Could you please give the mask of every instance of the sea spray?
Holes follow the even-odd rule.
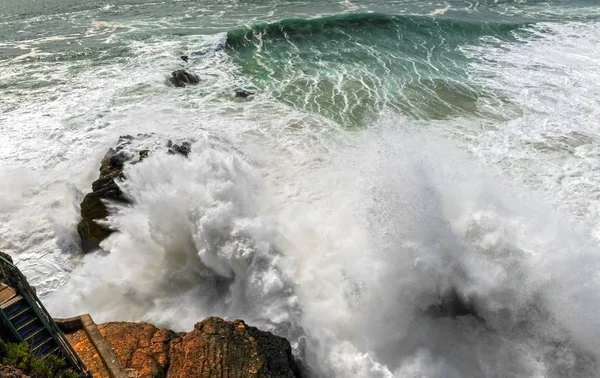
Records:
[[[182,331],[207,315],[238,317],[289,338],[313,377],[459,376],[584,377],[597,375],[598,188],[597,65],[598,6],[595,0],[557,1],[448,1],[448,11],[431,16],[441,5],[419,1],[287,2],[198,2],[114,4],[111,8],[94,0],[75,6],[50,0],[43,6],[10,0],[0,3],[0,26],[6,37],[0,44],[0,161],[0,248],[12,253],[56,316],[90,312],[99,320],[147,320]],[[80,257],[76,232],[78,205],[96,176],[100,159],[121,134],[162,133],[155,143],[183,136],[197,141],[189,160],[160,153],[130,170],[122,185],[137,201],[130,207],[116,207],[108,223],[121,231],[105,241],[103,252]],[[178,56],[190,55],[189,67],[202,76],[203,86],[176,91],[164,84],[171,71],[184,65]],[[449,299],[462,304],[468,315],[442,311]],[[251,99],[235,99],[231,93],[240,86],[258,93]],[[244,34],[244,44],[236,44],[236,33]],[[225,142],[217,143],[206,134],[218,135]]]
[[[61,294],[71,299],[71,308],[65,306],[60,312],[91,311],[100,321],[118,318],[133,320],[141,318],[179,329],[191,327],[195,322],[212,313],[235,316],[242,314],[250,321],[271,322],[275,325],[286,322],[295,310],[292,284],[279,270],[277,260],[283,257],[277,249],[277,233],[269,219],[262,214],[260,174],[229,147],[218,141],[201,140],[194,143],[189,159],[156,151],[142,163],[127,167],[121,189],[136,202],[132,206],[114,207],[115,213],[107,220],[111,227],[119,231],[102,244],[108,255],[100,253],[89,255],[80,271],[73,275],[73,283],[65,286]]]
[[[391,371],[410,371],[404,364],[418,365],[415,361],[427,360],[461,376],[478,376],[500,371],[518,376],[592,376],[596,370],[597,338],[597,289],[599,260],[594,242],[588,232],[565,222],[563,216],[532,197],[531,193],[510,186],[478,167],[472,159],[432,133],[385,132],[369,136],[364,147],[352,151],[353,158],[344,153],[331,170],[338,172],[336,182],[346,190],[353,187],[360,193],[354,212],[369,237],[368,248],[359,252],[350,248],[330,252],[329,260],[338,263],[338,278],[325,268],[329,293],[315,298],[310,282],[296,280],[305,310],[306,330],[331,329],[338,341],[328,348],[330,361],[340,361],[339,351],[357,350],[356,358],[376,370],[376,366],[383,365]],[[438,302],[452,290],[461,297],[472,302],[478,316],[430,318],[425,314],[428,307]],[[337,376],[353,376],[350,365],[338,364]],[[345,169],[347,180],[339,181],[339,172]],[[582,270],[582,261],[593,268]],[[353,348],[339,348],[349,341]],[[428,364],[422,372],[434,371]]]
[[[242,318],[287,337],[296,345],[302,345],[302,356],[314,376],[340,376],[389,377],[415,371],[472,376],[500,370],[517,376],[576,377],[596,371],[597,337],[591,330],[600,329],[596,316],[598,267],[600,263],[588,232],[563,221],[563,217],[526,191],[507,185],[500,178],[485,172],[472,158],[432,131],[401,131],[385,128],[360,135],[353,145],[333,152],[326,164],[306,169],[297,166],[294,185],[271,180],[262,172],[292,169],[289,161],[278,167],[259,167],[221,143],[198,141],[188,161],[184,157],[158,154],[127,170],[123,189],[135,199],[135,205],[118,209],[108,222],[120,231],[103,244],[109,254],[91,254],[66,286],[55,294],[71,300],[73,305],[55,311],[91,311],[98,320],[141,319],[183,330],[204,316],[213,315]],[[472,304],[475,314],[455,317],[432,317],[426,310],[453,293]]]

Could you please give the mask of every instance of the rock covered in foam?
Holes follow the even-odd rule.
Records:
[[[301,376],[297,365],[292,356],[290,344],[286,339],[247,325],[242,320],[226,321],[214,316],[197,323],[192,331],[178,334],[166,329],[160,329],[148,323],[137,323],[117,322],[105,323],[98,326],[101,333],[111,346],[118,360],[131,376],[149,378],[190,378],[231,377],[292,378]],[[87,356],[79,351],[86,345],[74,343],[75,350],[82,356]],[[83,361],[88,366],[94,366],[91,361]]]
[[[110,149],[104,157],[101,163],[99,178],[92,185],[92,191],[85,196],[81,204],[81,220],[78,225],[77,230],[82,242],[82,248],[85,253],[90,252],[98,248],[101,241],[108,237],[113,231],[96,221],[106,218],[109,214],[105,201],[110,201],[120,203],[129,203],[130,201],[123,193],[117,184],[116,180],[123,178],[123,170],[128,158],[126,154],[123,150],[132,140],[132,136],[121,136],[115,149]]]
[[[171,76],[170,81],[175,87],[184,87],[188,85],[194,85],[199,84],[200,80],[199,76],[195,74],[182,69],[173,71]]]
[[[81,220],[77,226],[77,230],[80,237],[83,251],[87,253],[98,249],[101,242],[115,231],[98,222],[105,219],[110,213],[106,203],[125,204],[131,203],[132,199],[127,197],[119,187],[118,182],[125,179],[123,172],[127,164],[137,164],[143,162],[150,154],[150,149],[142,149],[135,153],[131,147],[136,140],[144,140],[152,135],[140,134],[135,137],[128,135],[120,136],[116,146],[108,151],[102,160],[98,179],[92,183],[92,191],[85,196],[81,204]],[[184,141],[179,144],[174,144],[169,140],[167,144],[167,153],[178,154],[187,157],[191,151],[191,142]]]
[[[185,157],[189,157],[188,156],[191,151],[191,143],[187,141],[184,141],[180,144],[173,144],[171,140],[169,140],[167,144],[169,154],[179,154]]]

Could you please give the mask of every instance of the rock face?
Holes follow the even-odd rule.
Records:
[[[285,339],[249,326],[240,320],[228,321],[215,317],[211,317],[195,325],[194,330],[186,334],[178,334],[166,329],[159,329],[148,323],[121,323],[114,322],[101,324],[97,327],[111,346],[117,358],[131,377],[158,378],[242,378],[250,377],[269,378],[288,378],[300,377],[300,372],[292,356],[289,342]],[[86,361],[85,346],[75,343],[74,348],[90,369],[94,365],[93,361]]]
[[[30,377],[26,375],[20,370],[10,366],[0,364],[0,377],[5,378],[30,378]]]
[[[106,218],[109,213],[105,201],[110,201],[118,203],[129,203],[130,201],[124,195],[114,180],[123,179],[123,170],[127,157],[122,149],[131,141],[132,136],[121,136],[115,149],[110,149],[102,160],[99,178],[92,185],[92,192],[87,194],[84,198],[81,204],[81,215],[82,219],[78,225],[77,230],[82,242],[82,248],[85,253],[90,252],[98,248],[101,241],[110,235],[113,231],[103,225],[97,223],[97,221]]]
[[[226,322],[218,318],[209,318],[195,326],[194,330],[172,343],[169,378],[200,377],[204,378],[213,377],[266,377],[291,378],[299,376],[299,371],[293,360],[289,342],[284,339],[248,326],[241,320]]]
[[[20,282],[20,278],[17,273],[10,268],[6,263],[0,261],[0,281],[8,285],[13,287],[17,287],[18,283]],[[8,254],[0,251],[0,257],[12,264],[14,264],[12,257]]]
[[[177,70],[173,72],[171,77],[170,82],[176,87],[184,87],[188,85],[195,85],[200,82],[200,78],[196,74],[189,72],[185,70]]]
[[[139,134],[135,137],[128,135],[119,137],[116,147],[109,150],[102,160],[98,179],[92,183],[92,191],[85,196],[81,204],[81,219],[77,228],[81,241],[82,248],[85,253],[91,252],[99,248],[99,244],[114,231],[97,222],[104,220],[109,214],[109,210],[105,203],[110,202],[118,204],[130,204],[133,200],[124,195],[116,182],[125,179],[123,172],[126,165],[139,163],[147,159],[152,152],[148,149],[132,148],[138,142],[151,138],[153,134]],[[186,157],[190,154],[192,145],[191,141],[181,141],[177,144],[168,139],[166,144],[166,152],[170,154],[178,154]],[[165,148],[163,143],[161,148]]]

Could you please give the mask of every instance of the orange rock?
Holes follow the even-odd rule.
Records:
[[[263,378],[291,378],[300,377],[299,369],[293,359],[289,342],[285,339],[249,326],[240,320],[228,321],[215,317],[211,317],[195,325],[194,330],[186,334],[179,334],[166,329],[159,329],[149,323],[135,323],[115,322],[100,324],[97,328],[111,346],[116,356],[131,378],[248,378],[252,377]],[[81,341],[72,345],[95,376],[108,376],[95,370],[97,365],[89,354],[85,354],[85,345]],[[76,341],[71,334],[70,342]]]
[[[159,329],[152,325],[147,323],[130,323],[120,322],[118,323],[110,323],[100,324],[98,328],[100,332],[105,338],[111,346],[122,365],[127,370],[131,369],[137,371],[141,377],[156,378],[166,377],[169,364],[169,355],[170,343],[173,338],[177,336],[174,332],[164,329]]]
[[[66,337],[88,369],[92,374],[92,378],[102,378],[109,377],[109,374],[102,360],[98,354],[96,349],[93,345],[87,334],[83,329],[74,333],[65,335]]]

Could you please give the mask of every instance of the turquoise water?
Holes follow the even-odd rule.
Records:
[[[468,60],[461,51],[462,47],[480,44],[494,38],[494,43],[525,41],[535,37],[527,27],[542,22],[592,22],[600,17],[593,1],[559,2],[534,1],[518,2],[479,2],[457,1],[440,4],[416,1],[366,2],[254,2],[250,3],[210,2],[97,1],[49,2],[25,4],[15,1],[5,1],[0,7],[0,53],[4,70],[10,71],[23,64],[31,68],[20,75],[11,75],[0,84],[12,94],[16,82],[33,89],[64,83],[64,79],[29,80],[28,73],[48,76],[60,62],[69,62],[69,70],[76,71],[94,65],[115,64],[135,57],[134,43],[155,45],[171,42],[167,52],[172,54],[202,52],[200,40],[227,32],[227,50],[236,69],[259,91],[271,93],[284,104],[328,118],[347,127],[360,127],[370,123],[384,109],[388,108],[417,119],[445,119],[467,114],[485,118],[504,119],[505,115],[480,109],[478,104],[486,101],[509,107],[501,94],[488,92],[468,79]]]
[[[5,0],[0,3],[0,249],[12,253],[56,317],[90,312],[97,321],[145,320],[183,332],[208,315],[239,318],[288,338],[311,377],[595,377],[600,370],[600,285],[600,128],[600,6],[596,0],[550,1],[427,1],[415,0],[277,1]],[[101,245],[104,252],[82,256],[76,229],[82,197],[89,191],[104,153],[124,134],[136,135],[129,152],[154,151],[147,160],[126,170],[122,188],[133,200],[132,206],[116,206],[106,223],[117,231]],[[432,317],[425,311],[453,294],[473,307],[478,316]],[[202,78],[198,87],[174,88],[167,80],[175,69],[191,70]],[[159,152],[167,140],[194,142],[189,159]],[[256,93],[247,99],[234,97],[236,88]]]

